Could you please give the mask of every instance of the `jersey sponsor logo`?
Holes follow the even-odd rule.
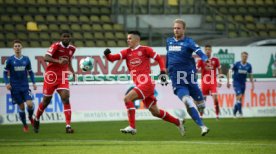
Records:
[[[24,71],[25,70],[25,66],[15,66],[14,69],[16,71]]]
[[[169,51],[177,51],[175,52],[181,51],[181,46],[169,46]]]
[[[138,58],[136,58],[131,60],[130,59],[130,64],[133,66],[137,66],[141,64],[142,62],[142,60]]]
[[[240,74],[247,74],[247,70],[245,70],[239,69],[238,72]]]

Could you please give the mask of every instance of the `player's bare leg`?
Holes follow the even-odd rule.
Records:
[[[34,132],[37,133],[39,132],[39,127],[40,123],[39,121],[40,117],[43,113],[44,111],[47,107],[51,101],[52,97],[53,96],[45,96],[44,94],[42,102],[40,103],[37,110],[36,115],[34,119]]]
[[[216,119],[219,119],[220,110],[219,106],[218,97],[217,99],[217,94],[213,94],[212,97],[213,97],[215,110],[216,115]]]
[[[133,101],[139,98],[139,96],[136,91],[132,89],[132,90],[129,91],[126,95],[124,99],[124,102],[127,109],[128,115],[129,126],[125,127],[127,128],[121,129],[119,130],[123,133],[129,133],[133,135],[137,133],[137,132],[135,124],[135,107],[133,103]]]
[[[26,122],[26,120],[25,107],[24,103],[20,103],[22,104],[18,105],[19,109],[19,116],[21,121],[23,125],[23,130],[24,132],[28,132],[28,126]]]
[[[165,121],[167,121],[176,125],[179,129],[180,134],[183,136],[184,136],[185,132],[184,127],[183,125],[184,121],[176,118],[171,115],[167,112],[163,110],[158,108],[156,104],[153,104],[153,105],[149,107],[149,111],[151,112],[153,116],[163,119]]]
[[[63,90],[59,90],[56,92],[58,92],[60,96],[64,106],[64,112],[66,123],[66,133],[74,133],[74,131],[71,127],[71,107],[69,99],[70,98],[70,94],[69,90],[61,89]]]
[[[32,126],[34,126],[34,121],[33,117],[34,109],[34,105],[32,101],[33,100],[28,100],[27,102],[26,100],[28,114],[28,118]]]

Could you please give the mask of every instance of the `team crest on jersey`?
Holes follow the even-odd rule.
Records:
[[[142,56],[142,51],[138,51],[137,55],[140,56]]]
[[[130,60],[130,64],[133,66],[137,66],[141,64],[142,62],[143,61],[139,58],[135,58],[135,59]]]

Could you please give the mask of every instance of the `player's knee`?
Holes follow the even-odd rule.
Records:
[[[151,108],[149,110],[153,116],[158,117],[159,117],[160,114],[158,110]]]
[[[183,96],[182,101],[186,106],[186,107],[190,108],[194,106],[193,105],[192,101],[189,96]]]
[[[125,95],[124,100],[125,103],[133,101],[129,98],[131,97],[126,96]]]

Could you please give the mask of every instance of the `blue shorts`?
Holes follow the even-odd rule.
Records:
[[[30,89],[25,89],[15,88],[11,90],[12,103],[14,104],[18,104],[19,105],[27,101],[28,100],[33,100],[32,94]]]
[[[237,96],[242,94],[242,96],[245,92],[246,86],[247,85],[243,84],[237,82],[234,82],[233,84],[234,90]]]
[[[174,80],[172,80],[172,83],[174,94],[178,96],[181,101],[183,97],[184,96],[190,96],[196,101],[202,101],[204,100],[202,92],[199,87],[198,83],[197,82],[195,78],[195,80],[192,84],[191,82],[186,83],[182,82],[178,83]]]

